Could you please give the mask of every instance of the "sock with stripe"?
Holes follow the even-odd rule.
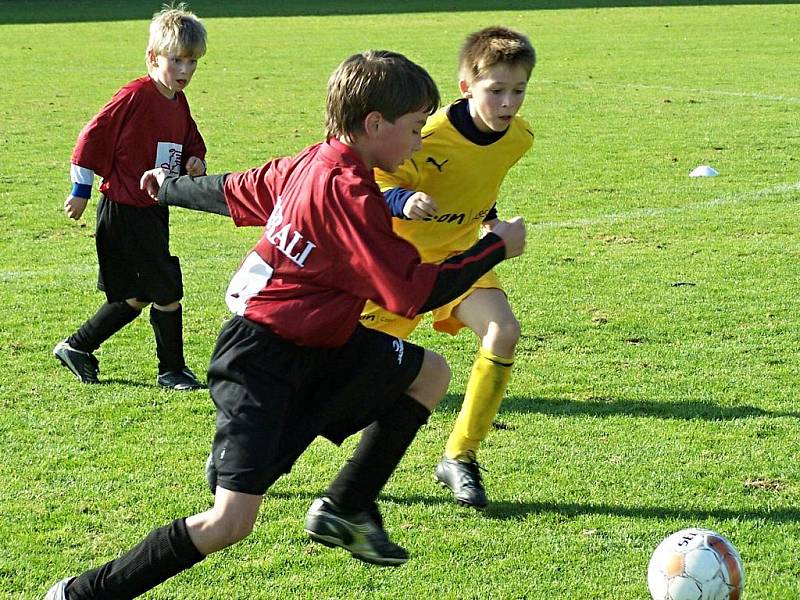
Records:
[[[452,432],[446,445],[445,456],[451,459],[468,456],[474,457],[481,441],[485,439],[502,402],[510,377],[513,359],[498,356],[481,347],[478,356],[475,360],[467,386],[463,403]]]

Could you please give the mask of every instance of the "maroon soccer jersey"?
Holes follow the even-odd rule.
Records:
[[[294,157],[274,160],[261,167],[227,176],[224,187],[225,199],[236,225],[265,225],[263,235],[231,281],[226,298],[231,310],[253,321],[264,324],[277,334],[300,345],[333,347],[345,343],[356,327],[366,299],[371,299],[395,313],[411,317],[417,313],[432,291],[438,267],[432,264],[421,264],[419,255],[413,246],[393,233],[389,211],[371,172],[346,145],[332,139],[308,148]]]
[[[156,203],[147,193],[139,189],[140,178],[145,171],[157,167],[163,167],[173,174],[179,175],[187,159],[192,156],[205,160],[206,146],[191,115],[185,95],[178,91],[173,99],[166,99],[149,76],[143,76],[122,87],[114,96],[82,130],[72,155],[72,163],[91,170],[103,178],[100,189],[107,197],[119,203],[142,207],[151,206]]]

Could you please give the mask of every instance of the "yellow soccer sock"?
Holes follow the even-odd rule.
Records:
[[[505,393],[510,376],[513,359],[498,356],[481,347],[475,362],[467,386],[463,403],[452,432],[446,445],[445,454],[447,458],[454,459],[467,455],[474,456],[480,443],[487,435]]]

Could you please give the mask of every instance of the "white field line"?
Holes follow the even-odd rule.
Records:
[[[704,95],[731,96],[790,103],[800,103],[800,97],[792,96],[772,95],[755,92],[732,91],[712,89],[692,88],[683,88],[665,85],[658,85],[631,83],[604,82],[595,80],[589,81],[566,81],[542,79],[533,79],[533,85],[540,84],[559,86],[571,86],[584,88],[605,87],[632,89],[660,90],[667,92]]]
[[[684,213],[724,205],[736,204],[782,194],[800,189],[800,182],[790,184],[782,184],[758,190],[736,194],[725,195],[702,202],[675,207],[653,208],[642,208],[629,211],[603,214],[593,217],[561,221],[548,221],[529,224],[527,228],[543,230],[587,227],[659,216]],[[72,266],[9,271],[0,271],[0,282],[7,282],[19,280],[45,277],[51,279],[55,276],[67,274],[69,275],[96,274],[96,265],[81,264]],[[205,263],[230,262],[229,257],[212,257],[205,259]]]
[[[622,212],[602,214],[592,217],[563,221],[548,221],[530,224],[529,229],[562,229],[594,226],[666,215],[678,214],[700,210],[723,205],[736,204],[760,199],[766,197],[778,195],[800,189],[800,182],[792,184],[782,184],[758,190],[734,194],[730,194],[707,200],[703,202],[674,207],[652,208],[643,208]]]

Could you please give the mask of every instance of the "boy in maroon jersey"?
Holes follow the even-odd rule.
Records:
[[[305,530],[314,541],[346,549],[356,558],[380,565],[400,565],[408,559],[406,550],[389,540],[375,500],[416,434],[447,389],[451,373],[442,356],[359,324],[359,316],[367,298],[408,317],[455,299],[493,265],[523,252],[525,233],[521,218],[502,223],[470,249],[438,265],[421,263],[415,248],[392,232],[390,215],[371,171],[376,166],[391,171],[421,145],[420,129],[439,102],[438,90],[426,71],[401,55],[381,50],[350,56],[333,74],[328,84],[327,140],[299,153],[244,172],[218,176],[176,177],[159,168],[143,174],[142,186],[164,203],[228,215],[240,226],[263,226],[264,232],[231,281],[225,297],[235,316],[222,327],[208,370],[209,389],[218,413],[211,460],[216,477],[215,503],[211,509],[152,531],[138,546],[101,567],[55,584],[46,599],[133,598],[218,550],[238,542],[251,532],[264,493],[279,476],[287,472],[318,434],[338,443],[364,428],[360,442],[323,497],[313,502],[305,517]]]
[[[98,288],[106,293],[107,302],[75,332],[55,346],[53,354],[83,383],[98,383],[99,364],[93,352],[107,339],[137,317],[145,306],[152,303],[150,319],[155,335],[158,363],[157,385],[176,390],[188,390],[203,387],[186,365],[183,350],[181,299],[184,293],[179,259],[169,253],[169,209],[160,205],[138,187],[141,173],[154,167],[162,167],[174,174],[202,175],[205,171],[205,144],[191,115],[184,92],[206,50],[206,30],[200,21],[181,4],[176,8],[166,8],[155,15],[151,23],[146,58],[148,74],[123,86],[81,132],[72,155],[71,175],[73,187],[63,206],[68,217],[78,220],[84,212],[90,195],[95,173],[102,177],[100,200],[97,209],[96,244],[99,268]]]

